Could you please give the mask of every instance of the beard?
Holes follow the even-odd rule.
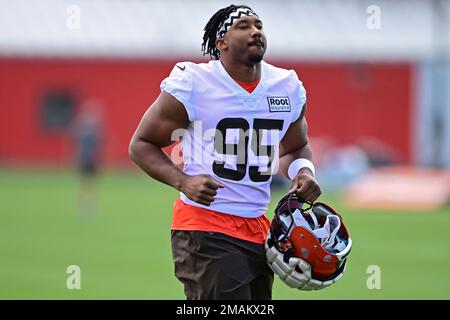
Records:
[[[261,62],[263,58],[263,54],[250,54],[248,57],[248,61],[253,64],[255,64]]]

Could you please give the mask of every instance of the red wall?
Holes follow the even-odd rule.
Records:
[[[68,163],[73,155],[68,134],[49,133],[41,128],[38,102],[43,91],[49,88],[69,89],[75,93],[79,102],[89,98],[97,98],[105,104],[105,126],[106,138],[104,146],[105,158],[108,163],[118,163],[129,162],[127,149],[130,138],[143,113],[160,92],[159,85],[162,79],[169,74],[175,61],[159,60],[106,60],[20,59],[0,59],[0,161],[12,162],[19,161],[31,161]],[[377,137],[395,149],[406,161],[410,160],[410,116],[412,103],[410,99],[411,83],[411,66],[406,64],[368,64],[277,62],[269,61],[279,66],[296,69],[308,92],[308,119],[310,137],[330,136],[340,144],[352,143],[360,136]]]

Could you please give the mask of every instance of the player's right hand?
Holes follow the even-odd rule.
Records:
[[[205,174],[192,176],[186,175],[183,179],[181,184],[180,191],[185,195],[191,200],[198,203],[203,205],[208,206],[214,201],[214,198],[217,194],[217,189],[226,187],[223,184],[214,179],[210,176]]]

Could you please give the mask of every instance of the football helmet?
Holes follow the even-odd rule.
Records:
[[[275,273],[279,275],[282,281],[292,287],[304,290],[314,290],[321,289],[334,283],[341,278],[345,269],[347,258],[352,246],[352,241],[341,217],[331,206],[321,202],[311,203],[303,200],[293,193],[280,200],[275,210],[275,215],[272,221],[265,246],[267,260],[269,265]]]

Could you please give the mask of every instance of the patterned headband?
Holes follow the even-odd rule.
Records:
[[[241,7],[239,7],[234,10],[236,11],[231,12],[227,18],[221,23],[217,33],[216,36],[217,39],[223,37],[225,34],[230,28],[234,23],[237,20],[244,16],[254,16],[258,17],[258,16],[255,12],[250,9]]]

